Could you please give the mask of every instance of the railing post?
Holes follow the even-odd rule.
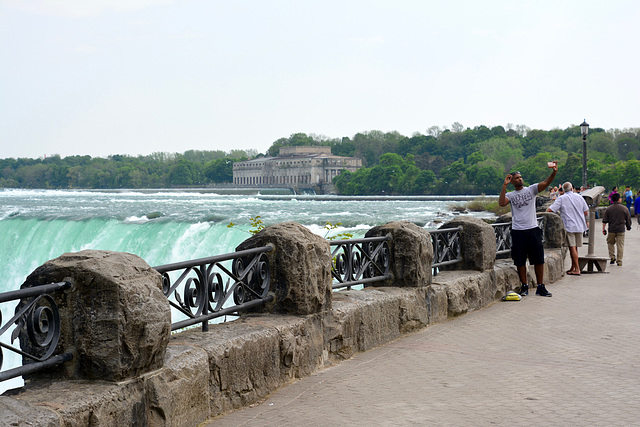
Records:
[[[452,268],[483,271],[492,269],[495,263],[496,255],[496,239],[493,227],[482,220],[474,217],[465,217],[461,216],[442,225],[441,228],[454,228],[459,226],[463,227],[460,238],[462,262]]]
[[[544,243],[545,248],[561,248],[562,246],[566,246],[565,240],[566,233],[564,225],[560,215],[552,212],[540,212],[536,215],[544,219],[543,228],[545,240]]]
[[[235,249],[239,251],[271,244],[274,249],[268,255],[271,278],[271,291],[275,297],[275,303],[266,307],[258,307],[254,310],[275,312],[299,315],[313,314],[331,309],[332,301],[331,268],[330,246],[328,241],[310,231],[302,225],[292,222],[286,222],[264,228],[257,234],[242,243]]]
[[[391,279],[383,281],[370,284],[376,286],[419,287],[431,285],[432,276],[431,266],[433,259],[433,250],[429,233],[425,229],[407,221],[390,222],[373,228],[366,233],[365,237],[377,237],[391,235],[389,243]]]
[[[162,292],[161,276],[140,258],[131,254],[107,251],[86,250],[75,253],[67,253],[45,263],[28,276],[22,287],[24,289],[50,282],[69,282],[72,286],[64,292],[53,295],[59,308],[60,328],[60,353],[72,353],[73,359],[57,368],[32,373],[29,380],[46,379],[79,379],[120,381],[162,367],[166,349],[170,336],[170,307]],[[27,353],[29,342],[26,330],[20,330],[20,342]]]

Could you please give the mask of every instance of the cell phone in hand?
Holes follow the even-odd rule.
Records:
[[[547,166],[550,168],[554,167],[556,164],[556,163],[554,160],[553,162],[549,162],[548,161]]]

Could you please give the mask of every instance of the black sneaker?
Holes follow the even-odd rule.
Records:
[[[520,290],[520,294],[521,296],[525,296],[528,295],[529,291],[529,287],[528,284],[522,284]]]
[[[552,293],[548,292],[544,284],[540,284],[537,286],[536,295],[540,296],[551,297],[552,295]]]
[[[611,258],[610,263],[612,265],[616,263],[616,258]]]

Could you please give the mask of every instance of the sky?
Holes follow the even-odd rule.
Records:
[[[300,132],[340,139],[371,130],[396,131],[408,136],[434,126],[449,127],[456,121],[465,127],[523,125],[533,129],[563,129],[586,120],[593,128],[640,128],[640,58],[638,54],[640,2],[636,0],[441,0],[223,0],[0,0],[0,158],[84,155],[103,157],[114,154],[145,155],[157,152],[181,153],[187,150],[212,150],[253,149],[264,153],[275,140]]]

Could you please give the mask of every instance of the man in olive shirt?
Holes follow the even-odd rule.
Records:
[[[626,207],[620,203],[620,193],[614,193],[611,200],[613,204],[606,209],[602,221],[603,228],[602,230],[604,235],[608,234],[605,228],[607,223],[609,224],[609,233],[606,240],[607,240],[609,256],[611,260],[609,264],[616,264],[621,267],[623,257],[625,230],[631,230],[631,219],[629,211]],[[617,250],[617,258],[616,255],[616,248]]]

